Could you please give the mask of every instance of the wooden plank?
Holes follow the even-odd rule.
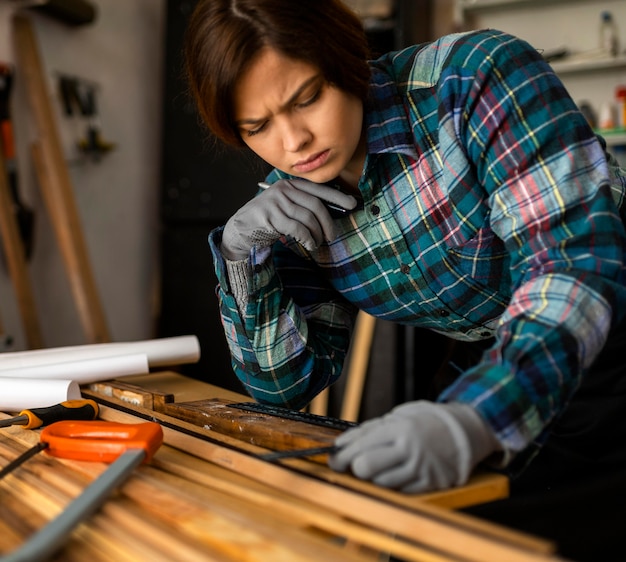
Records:
[[[280,541],[285,534],[283,527],[289,528],[291,549],[299,551],[301,544],[310,544],[311,537],[305,530],[311,528],[347,538],[350,548],[325,559],[348,560],[351,552],[360,559],[370,558],[372,549],[391,553],[405,560],[418,560],[422,562],[440,562],[460,559],[456,554],[440,550],[429,542],[422,544],[423,521],[419,518],[411,524],[408,519],[400,536],[379,523],[379,515],[390,517],[388,513],[379,513],[376,500],[355,506],[366,510],[355,517],[350,508],[355,507],[353,494],[348,495],[347,510],[334,504],[347,500],[338,488],[339,496],[330,501],[327,489],[321,499],[317,495],[316,480],[297,472],[285,479],[285,468],[262,462],[263,470],[252,464],[252,476],[239,469],[239,457],[232,457],[229,451],[209,451],[212,462],[205,462],[206,452],[181,441],[175,450],[165,444],[153,459],[152,467],[142,467],[123,488],[125,498],[132,498],[134,502],[123,508],[117,498],[107,503],[100,514],[81,527],[72,539],[72,544],[85,548],[85,542],[76,543],[85,532],[88,541],[95,544],[104,539],[93,527],[103,520],[119,533],[131,529],[136,530],[135,537],[154,534],[165,517],[166,526],[156,533],[170,547],[178,541],[181,535],[193,540],[204,541],[227,559],[240,560],[250,545],[241,545],[234,551],[229,539],[213,537],[213,527],[221,528],[221,518],[237,518],[237,527],[255,528],[261,535]],[[43,504],[58,493],[63,497],[76,494],[84,482],[57,468],[60,462],[93,479],[102,469],[101,463],[79,463],[52,458],[35,457],[35,466],[29,465],[26,475],[15,475],[22,480],[18,492],[27,497],[33,493],[28,487],[47,490],[42,500],[36,495],[34,500]],[[37,441],[37,432],[11,427],[0,433],[0,442],[6,435],[27,447]],[[104,406],[102,410],[104,417],[129,422],[139,421],[136,417]],[[487,538],[493,535],[493,527],[474,521],[468,531]],[[403,513],[405,517],[424,516],[424,508],[416,501],[416,510],[404,510],[388,506],[394,514]],[[520,534],[498,531],[498,540],[518,544]],[[186,509],[191,515],[177,526],[167,519]],[[217,520],[210,523],[201,512],[205,504],[209,510],[215,505]],[[444,512],[446,520],[439,522],[449,526],[450,512],[438,510],[425,515],[439,520]],[[501,558],[509,560],[549,560],[544,556],[535,556],[533,552],[526,552],[526,557]],[[166,442],[170,433],[179,439],[182,432],[166,427]],[[524,551],[537,547],[534,539],[524,543]],[[176,420],[159,413],[160,421],[169,423]],[[149,477],[148,489],[135,482]],[[181,421],[181,431],[196,427]],[[66,560],[80,559],[69,555],[79,547],[73,546]],[[263,542],[256,542],[254,548],[263,550]],[[465,540],[457,534],[448,539]],[[268,520],[257,527],[258,519]],[[395,528],[395,522],[391,518],[388,524]],[[173,474],[176,478],[165,475],[164,470]],[[129,511],[138,513],[136,517],[129,515]],[[101,547],[109,554],[107,545]],[[168,499],[171,493],[177,500]],[[478,558],[487,561],[497,558]],[[462,527],[469,527],[465,519]],[[368,549],[362,553],[360,545]]]
[[[124,382],[136,388],[150,392],[174,395],[174,402],[184,402],[218,397],[231,399],[234,403],[251,399],[248,395],[224,389],[200,380],[191,378],[172,370],[160,370],[146,374],[124,377]],[[115,384],[120,381],[114,381],[109,381]]]
[[[346,475],[332,471],[328,467],[298,459],[283,459],[280,463],[334,484],[347,487],[357,491],[378,497],[386,501],[411,508],[416,503],[430,502],[436,505],[458,508],[503,498],[508,495],[508,480],[504,475],[476,473],[465,486],[417,496],[398,493]],[[195,425],[162,413],[157,413],[127,404],[108,396],[106,401],[116,408],[128,408],[147,419],[153,419],[211,440],[220,444],[253,454],[258,454],[267,450],[258,446],[229,435],[213,431],[204,424]],[[189,390],[193,389],[198,394],[219,394],[221,389],[179,376],[182,385],[188,385]],[[84,389],[83,394],[102,403],[103,397],[88,389]],[[236,401],[241,401],[241,395],[235,395]],[[185,390],[182,395],[187,395],[189,391]],[[169,372],[168,377],[176,378]],[[232,395],[227,393],[228,398]]]
[[[327,537],[311,531],[307,525],[295,525],[281,513],[247,503],[230,495],[187,480],[183,476],[165,471],[156,464],[140,466],[120,489],[118,494],[111,497],[98,512],[76,530],[61,555],[64,560],[81,559],[75,557],[76,551],[85,552],[86,545],[98,545],[97,553],[91,560],[187,560],[191,561],[214,560],[231,560],[309,562],[357,562],[359,558]],[[21,498],[22,506],[32,506],[41,517],[47,519],[63,507],[107,467],[101,463],[80,463],[49,457],[42,454],[31,459],[0,485],[0,493],[7,482],[14,496]],[[29,447],[36,438],[37,432],[12,428],[8,434],[0,433],[0,441],[10,438]],[[0,537],[0,550],[6,550],[6,541]]]
[[[381,532],[374,528],[353,522],[305,500],[287,495],[274,488],[250,479],[245,476],[205,462],[199,458],[191,457],[169,446],[160,451],[153,463],[183,477],[190,482],[198,482],[209,488],[217,490],[244,501],[248,504],[254,504],[266,511],[283,514],[285,520],[318,529],[346,539],[349,543],[367,547],[380,553],[392,553],[404,560],[418,560],[422,562],[440,562],[449,561],[447,557],[402,540],[389,533]]]
[[[21,316],[25,339],[29,348],[34,349],[43,347],[43,341],[35,304],[31,282],[26,261],[25,249],[20,235],[16,217],[13,211],[14,204],[11,197],[6,166],[2,146],[0,146],[0,235],[2,239],[6,264],[11,277],[18,307]],[[0,135],[0,144],[3,142]]]
[[[14,17],[13,27],[16,53],[20,70],[23,77],[31,111],[34,117],[38,140],[32,147],[37,177],[66,268],[71,288],[82,324],[90,343],[102,343],[110,340],[104,313],[96,286],[73,193],[73,189],[62,148],[60,137],[47,85],[46,77],[32,24],[27,16],[18,12]]]
[[[340,430],[318,426],[262,413],[246,411],[232,407],[229,400],[216,398],[191,402],[165,404],[161,411],[170,416],[252,444],[274,450],[300,449],[332,445]],[[326,455],[319,455],[310,459],[326,463]]]
[[[84,540],[98,544],[100,552],[99,560],[119,559],[124,557],[115,558],[121,548],[108,538],[99,533],[94,526],[94,521],[101,522],[113,518],[118,526],[129,531],[134,552],[155,555],[153,544],[162,552],[161,557],[144,559],[165,561],[175,559],[177,555],[184,555],[181,559],[194,560],[211,560],[206,555],[206,546],[196,542],[187,537],[174,535],[165,525],[158,525],[150,514],[123,500],[113,496],[98,513],[82,524],[72,535],[65,549],[73,550]],[[30,467],[39,463],[28,461],[32,465],[18,476],[11,479],[11,487],[23,503],[35,508],[40,516],[49,521],[67,505],[72,499],[31,473]],[[53,469],[48,468],[48,472],[57,472],[57,479],[61,478],[58,462]],[[68,478],[62,487],[66,488],[75,483]],[[65,560],[66,556],[61,553],[61,559]]]
[[[153,390],[147,390],[139,386],[120,381],[113,380],[88,384],[89,391],[108,398],[112,398],[137,406],[158,411],[201,427],[205,427],[213,431],[230,436],[242,441],[274,450],[297,449],[332,445],[340,430],[315,426],[308,423],[294,421],[263,413],[251,412],[231,407],[233,401],[222,398],[212,398],[187,402],[174,403],[174,395]],[[318,455],[310,459],[318,462],[326,462],[326,455]],[[246,397],[240,396],[238,402],[247,401]]]
[[[270,487],[165,446],[153,457],[152,468],[144,467],[124,485],[123,494],[134,501],[122,510],[119,506],[120,500],[109,502],[101,509],[107,517],[114,518],[118,526],[109,529],[119,536],[121,529],[133,531],[132,539],[159,537],[149,542],[164,541],[159,550],[169,555],[171,559],[185,559],[183,553],[193,547],[188,543],[185,548],[178,546],[179,535],[190,536],[217,551],[229,554],[228,560],[254,559],[247,549],[267,551],[268,546],[250,539],[241,544],[241,527],[253,529],[289,548],[287,560],[334,560],[363,560],[372,557],[372,547],[363,553],[355,545],[366,545],[403,555],[404,559],[425,562],[446,562],[450,559],[428,551],[361,524],[353,523],[302,500],[287,498]],[[44,512],[50,508],[48,495],[55,497],[55,491],[43,491],[42,477],[47,487],[56,482],[63,495],[75,496],[84,485],[80,479],[76,482],[60,464],[93,478],[103,471],[100,463],[79,463],[49,458],[49,466],[42,467],[45,457],[41,457],[28,465],[27,474],[21,474],[17,492],[23,497],[46,506]],[[104,520],[100,514],[76,532],[81,536],[87,536],[90,543],[97,544],[104,539],[93,532],[94,523],[102,526]],[[225,534],[222,522],[206,521],[208,509],[213,517],[219,516],[238,519],[235,537]],[[30,446],[36,434],[16,428],[13,438]],[[147,555],[141,545],[130,543],[128,535],[119,539],[135,552],[142,552],[141,559],[162,560]],[[153,477],[154,490],[137,483],[148,474]],[[337,550],[326,543],[341,544],[346,536],[350,541],[350,548]],[[131,514],[143,505],[147,513],[138,521]],[[166,528],[160,530],[152,517],[165,518]],[[73,534],[70,556],[81,545]],[[252,519],[244,524],[241,520],[242,514]],[[110,545],[104,544],[98,548],[107,552]],[[312,536],[315,541],[322,539],[322,544],[311,544]],[[219,532],[219,541],[214,537],[215,527]],[[277,556],[276,548],[272,548],[272,556]],[[176,477],[168,476],[164,471],[169,472]],[[314,529],[324,530],[322,535]]]
[[[159,514],[167,525],[209,546],[218,552],[236,560],[250,559],[256,556],[263,559],[310,562],[325,562],[329,560],[340,560],[356,562],[357,558],[323,538],[284,519],[280,513],[265,509],[214,490],[210,491],[203,487],[172,474],[168,475],[151,467],[147,467],[125,489],[125,494],[132,498],[136,504],[154,512],[154,504],[159,505]],[[213,528],[209,538],[206,528]],[[217,541],[215,534],[220,534]]]
[[[306,500],[341,516],[384,532],[392,533],[405,541],[417,543],[422,547],[428,547],[447,556],[480,562],[502,562],[556,561],[551,553],[555,547],[549,542],[430,505],[414,496],[415,504],[412,509],[397,506],[346,488],[336,486],[282,466],[265,462],[257,458],[193,436],[189,431],[194,427],[182,421],[180,430],[164,426],[165,441],[168,445],[278,489],[285,494]],[[104,406],[100,410],[103,418],[115,421],[128,421],[142,419],[134,415]],[[153,415],[157,419],[163,418],[164,414],[143,413],[148,416]],[[161,421],[172,423],[172,417]]]
[[[104,396],[114,397],[119,400],[145,408],[159,411],[163,411],[165,404],[174,403],[174,395],[170,393],[166,393],[153,390],[147,390],[141,387],[121,381],[115,380],[109,381],[101,381],[89,384],[88,388],[92,391]]]
[[[18,546],[41,525],[45,523],[45,518],[38,514],[8,487],[0,490],[0,517],[2,521],[0,536],[0,552],[11,550]],[[6,530],[2,527],[7,527],[10,529]]]
[[[88,526],[81,526],[79,533],[97,545],[104,538],[93,531],[95,521],[97,528],[107,528],[107,536],[112,535],[141,555],[141,560],[205,560],[210,554],[229,553],[225,560],[316,560],[323,561],[330,560],[355,561],[355,558],[309,532],[304,522],[298,529],[291,529],[295,519],[281,516],[276,521],[271,500],[261,508],[248,505],[227,494],[210,490],[177,474],[165,472],[154,456],[154,467],[143,466],[123,487],[124,499],[107,503],[102,510],[105,516],[99,515],[91,519]],[[58,490],[69,497],[77,495],[86,484],[80,478],[72,477],[68,469],[95,479],[103,468],[101,463],[80,463],[54,458],[44,467],[45,455],[31,460],[24,470],[19,471],[17,484],[11,488],[25,500],[44,506],[44,514],[50,509],[50,497],[56,497],[57,493],[46,488],[56,482]],[[30,446],[36,439],[37,432],[16,429],[11,436],[16,442]],[[0,435],[0,447],[10,450],[15,449],[13,457],[20,452]],[[146,551],[146,545],[158,549],[160,556],[155,556]],[[185,464],[185,453],[178,453],[176,463]],[[265,554],[251,555],[248,549],[258,549]],[[243,525],[240,513],[252,519]],[[72,540],[72,555],[76,548],[77,540],[75,535]],[[0,537],[0,552],[7,541]],[[233,519],[232,523],[225,523],[222,518]],[[111,545],[100,545],[100,549],[108,549]],[[124,560],[127,556],[120,555],[116,560]],[[63,504],[63,496],[55,500]],[[207,468],[207,463],[203,463],[203,473]],[[164,446],[156,455],[161,456]],[[277,541],[270,537],[281,537]]]
[[[204,541],[197,540],[185,533],[178,533],[170,526],[161,521],[151,513],[131,500],[124,497],[107,502],[103,507],[102,511],[93,521],[94,532],[87,538],[90,542],[97,540],[112,549],[120,550],[123,556],[131,562],[142,560],[169,562],[175,560],[194,562],[225,560]],[[124,487],[124,496],[128,489],[132,489],[133,485],[129,481]],[[206,531],[207,536],[212,536],[214,530],[209,527]],[[109,558],[116,562],[121,558],[116,555]]]
[[[340,416],[343,420],[358,421],[362,396],[367,374],[374,331],[376,321],[374,317],[360,310],[356,321],[353,345],[350,355],[350,360],[346,376],[346,383]]]

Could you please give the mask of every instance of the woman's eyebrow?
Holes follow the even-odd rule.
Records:
[[[279,107],[279,112],[283,111],[295,102],[310,85],[320,78],[320,74],[316,74],[302,83],[295,91],[286,102]],[[246,125],[254,125],[265,121],[269,118],[265,116],[260,118],[246,118],[234,121],[237,126]]]

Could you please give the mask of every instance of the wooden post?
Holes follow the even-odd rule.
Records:
[[[101,343],[109,341],[108,329],[89,261],[69,174],[65,160],[45,77],[44,68],[39,53],[36,39],[32,25],[28,17],[18,13],[14,18],[14,36],[18,65],[24,80],[30,106],[37,130],[38,140],[32,149],[38,180],[53,228],[59,245],[81,321],[90,343]]]
[[[376,321],[374,317],[362,311],[359,311],[355,325],[353,341],[349,357],[348,368],[345,375],[346,379],[341,409],[340,418],[349,421],[358,421],[363,392],[365,385]],[[324,416],[328,415],[329,388],[325,388],[322,392],[315,397],[309,405],[308,410],[311,413]]]
[[[327,416],[328,414],[329,391],[329,387],[327,387],[314,398],[310,403],[308,407],[308,412],[316,415]]]
[[[28,345],[31,349],[43,347],[41,333],[35,307],[31,284],[28,272],[24,247],[20,236],[16,218],[13,209],[13,204],[3,152],[0,145],[0,229],[6,262],[12,281],[23,324],[24,334]]]
[[[374,317],[362,311],[359,311],[355,327],[355,332],[353,344],[353,348],[351,352],[346,385],[340,418],[349,421],[358,421],[359,414],[363,391],[366,378],[375,326],[376,321]]]

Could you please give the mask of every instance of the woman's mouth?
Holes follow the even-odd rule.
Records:
[[[327,149],[308,158],[301,160],[297,162],[293,165],[294,170],[299,174],[311,172],[324,165],[328,159],[330,151]]]

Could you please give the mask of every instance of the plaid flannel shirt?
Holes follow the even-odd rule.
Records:
[[[219,252],[222,228],[210,233],[224,330],[232,353],[234,371],[257,401],[299,408],[340,375],[357,309],[362,309],[378,318],[435,330],[456,339],[475,340],[495,336],[495,344],[475,367],[463,373],[438,399],[468,403],[484,417],[509,454],[524,450],[562,412],[583,374],[602,347],[610,330],[626,312],[625,236],[617,206],[623,206],[626,179],[613,160],[610,166],[602,146],[549,66],[526,42],[493,29],[446,36],[435,42],[391,53],[373,62],[370,96],[365,105],[368,152],[359,185],[365,208],[338,220],[339,237],[310,253],[292,240],[283,240],[272,247],[250,252],[247,308],[241,315],[229,287],[224,259]],[[266,179],[271,182],[287,175],[275,170]]]

